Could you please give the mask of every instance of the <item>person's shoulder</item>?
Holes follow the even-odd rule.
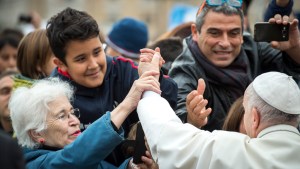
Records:
[[[254,39],[251,33],[246,31],[244,31],[243,36],[243,43],[242,45],[244,50],[255,50],[258,43],[254,41]]]
[[[13,139],[6,133],[4,131],[0,130],[0,138],[1,142],[2,142],[0,145],[3,146],[2,144],[3,143],[7,143],[13,141]]]
[[[180,66],[191,65],[195,65],[195,60],[191,51],[185,41],[183,43],[183,49],[182,51],[177,58],[173,61],[172,66],[173,67],[179,66],[182,67]]]
[[[138,68],[138,64],[132,60],[131,59],[120,56],[116,57],[111,58],[114,60],[112,60],[113,64],[123,67],[121,66],[128,66],[134,69],[137,69]]]
[[[17,143],[17,141],[11,137],[11,136],[4,132],[5,131],[0,130],[0,138],[1,142],[0,147],[1,150],[0,155],[0,166],[4,167],[5,168],[24,168],[25,164],[25,162],[23,158],[23,154],[21,149]]]
[[[57,67],[53,69],[49,77],[50,78],[59,78],[60,80],[69,82],[70,80],[70,75],[68,73],[61,70]]]
[[[251,33],[247,31],[244,31],[243,34],[243,40],[250,40],[254,41],[254,38],[253,38]]]
[[[50,77],[58,77],[59,76],[58,67],[55,67],[52,71],[50,75]]]

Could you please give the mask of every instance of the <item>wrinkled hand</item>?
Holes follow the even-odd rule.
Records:
[[[289,36],[289,40],[287,41],[282,42],[274,41],[271,42],[272,47],[280,50],[283,51],[289,50],[300,46],[299,31],[298,26],[298,22],[300,22],[296,19],[292,19],[294,20],[290,23]],[[274,17],[269,19],[269,23],[273,23],[287,25],[289,22],[289,17],[287,16],[283,16],[283,18],[280,14],[276,14]]]
[[[198,85],[197,90],[194,90],[190,92],[187,96],[186,102],[187,112],[187,122],[199,128],[207,124],[208,118],[207,118],[210,113],[211,113],[212,109],[210,108],[206,109],[205,105],[206,106],[208,102],[207,100],[203,98],[203,94],[205,90],[205,83],[203,79],[199,79],[198,81]]]
[[[146,151],[146,156],[142,156],[142,158],[141,158],[144,163],[144,165],[145,165],[147,169],[159,169],[157,162],[156,164],[155,162],[152,158],[151,153],[148,151]]]
[[[140,76],[146,71],[152,70],[159,71],[164,63],[165,63],[164,59],[163,59],[160,54],[160,50],[158,47],[154,50],[146,48],[140,50],[141,52],[139,63],[138,70],[138,72]],[[156,65],[157,63],[155,62],[156,63],[152,63],[153,61],[154,56],[157,56],[159,58],[158,62],[158,65]]]
[[[152,158],[152,157],[149,151],[146,151],[146,156],[142,156],[142,158],[141,158],[143,162],[144,163],[138,164],[134,164],[132,160],[130,160],[128,169],[159,169],[158,165],[156,164]]]
[[[129,110],[127,111],[132,112],[137,107],[138,103],[141,98],[143,92],[147,90],[155,92],[161,95],[160,84],[156,78],[153,76],[158,76],[159,74],[159,72],[155,71],[148,71],[144,73],[143,74],[138,80],[135,80],[129,92],[123,101],[122,104],[129,108]]]

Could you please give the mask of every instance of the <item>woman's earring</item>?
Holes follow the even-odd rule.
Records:
[[[44,144],[45,143],[45,139],[42,138],[38,140],[40,144]]]

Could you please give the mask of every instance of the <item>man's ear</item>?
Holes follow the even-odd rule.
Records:
[[[243,34],[242,32],[241,39],[241,44],[243,44],[244,43]]]
[[[53,61],[57,66],[58,67],[63,71],[67,71],[67,67],[61,60],[56,57],[53,59]]]
[[[260,121],[261,115],[260,117],[260,112],[254,107],[252,110],[252,117],[253,115],[252,120],[253,120],[252,124],[252,128],[256,136],[257,134],[258,136],[258,131],[259,133],[258,129],[260,125]]]
[[[198,37],[199,35],[197,30],[196,25],[194,22],[192,25],[191,23],[191,30],[193,41],[197,41],[196,42],[198,41]]]
[[[44,139],[42,135],[38,132],[35,131],[31,129],[31,130],[28,131],[29,136],[36,142],[40,142],[41,139]]]

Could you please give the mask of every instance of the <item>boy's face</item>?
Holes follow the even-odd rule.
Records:
[[[81,41],[77,40],[69,42],[66,47],[66,56],[65,58],[67,65],[62,62],[56,58],[56,62],[59,68],[60,68],[64,71],[68,72],[68,73],[75,82],[81,85],[86,87],[93,88],[102,85],[103,81],[106,71],[107,67],[106,62],[106,57],[102,45],[98,36],[93,38],[86,40]]]

